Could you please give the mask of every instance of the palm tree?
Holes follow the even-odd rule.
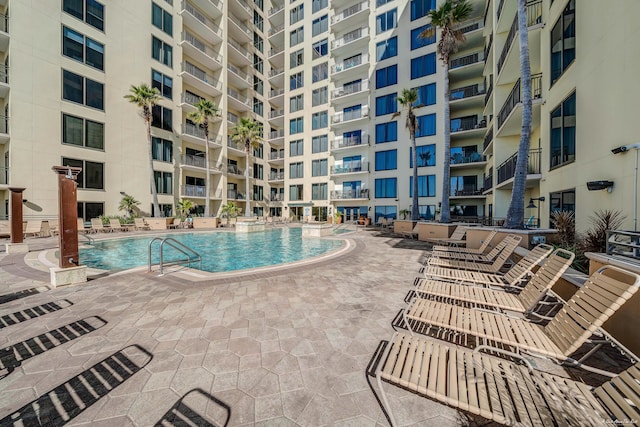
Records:
[[[411,220],[415,221],[419,220],[418,179],[418,168],[416,142],[416,138],[417,122],[414,110],[422,107],[424,105],[415,105],[418,100],[418,94],[415,88],[409,89],[403,88],[401,95],[396,99],[403,109],[407,111],[405,126],[409,131],[412,147],[413,177],[412,175],[413,184],[413,188],[411,214]],[[393,114],[392,119],[401,114],[401,112],[397,112]]]
[[[229,218],[237,216],[238,212],[239,212],[240,208],[238,208],[235,202],[231,201],[230,201],[226,204],[222,205],[221,210],[221,214],[226,217],[226,224],[229,225]]]
[[[118,209],[126,212],[130,218],[132,217],[135,209],[140,203],[140,202],[130,195],[126,194],[122,196]]]
[[[188,114],[188,118],[197,124],[203,126],[205,137],[205,167],[206,171],[205,190],[205,202],[204,217],[210,217],[210,171],[209,148],[209,120],[218,114],[218,108],[210,101],[205,99],[201,99],[195,106],[197,110]]]
[[[152,197],[153,203],[154,217],[159,217],[161,214],[158,201],[157,189],[154,175],[152,145],[151,134],[152,108],[157,104],[160,99],[160,93],[157,88],[152,88],[143,82],[140,86],[131,85],[130,89],[130,93],[123,97],[142,109],[141,115],[145,122],[147,135],[148,155]]]
[[[520,68],[521,76],[521,96],[523,107],[520,141],[518,151],[512,191],[510,205],[508,209],[505,224],[505,228],[513,229],[517,228],[521,229],[524,228],[524,210],[526,183],[532,116],[532,99],[531,76],[528,40],[528,30],[526,12],[526,0],[518,0],[518,8],[517,12],[519,39]]]
[[[186,217],[195,206],[195,204],[189,199],[183,199],[177,203],[176,208],[180,215]]]
[[[457,24],[468,18],[473,9],[468,0],[445,0],[439,8],[430,10],[427,15],[432,25],[419,36],[426,38],[432,38],[436,27],[440,28],[440,39],[437,45],[437,50],[444,67],[444,145],[443,168],[443,184],[440,222],[446,223],[450,222],[450,208],[449,204],[450,182],[450,126],[449,85],[449,67],[451,55],[457,52],[459,46],[465,39],[464,34],[455,28]]]
[[[244,216],[246,217],[250,216],[251,209],[250,208],[250,157],[252,148],[257,148],[262,140],[262,132],[263,128],[261,123],[251,118],[246,118],[240,118],[240,122],[233,130],[231,137],[232,141],[240,144],[244,143],[245,149],[246,162],[245,179],[246,207]]]

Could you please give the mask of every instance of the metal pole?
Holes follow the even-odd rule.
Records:
[[[634,224],[634,231],[637,231],[637,217],[638,195],[638,154],[640,147],[635,147],[635,162],[634,185],[634,216],[633,220]]]

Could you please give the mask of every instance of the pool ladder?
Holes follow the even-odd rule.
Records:
[[[160,274],[163,274],[163,267],[171,265],[188,264],[189,267],[194,262],[198,262],[202,270],[202,259],[199,253],[171,237],[163,238],[157,237],[152,239],[148,246],[148,272],[151,272],[152,266],[159,265]],[[165,244],[171,247],[187,257],[185,260],[179,260],[164,262],[163,255],[164,246]],[[152,264],[152,246],[155,241],[160,241],[160,245],[159,264]]]

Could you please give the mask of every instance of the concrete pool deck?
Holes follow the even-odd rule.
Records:
[[[194,282],[170,274],[161,278],[139,271],[98,278],[82,285],[48,289],[48,273],[32,268],[23,256],[0,254],[0,347],[7,348],[0,353],[0,424],[24,422],[25,426],[40,416],[40,422],[118,426],[176,425],[180,416],[194,420],[194,425],[222,425],[228,416],[230,425],[318,426],[323,425],[388,425],[365,378],[365,369],[380,341],[392,337],[391,322],[400,308],[417,272],[424,244],[366,231],[349,234],[355,248],[340,257],[289,269],[250,273],[240,276]],[[456,411],[403,390],[386,385],[394,412],[401,425],[450,426],[466,423]],[[32,251],[56,246],[55,239],[28,239]]]

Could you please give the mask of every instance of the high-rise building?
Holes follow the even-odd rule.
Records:
[[[139,199],[141,211],[152,213],[146,131],[138,108],[124,99],[131,85],[146,83],[158,88],[163,97],[153,112],[152,143],[154,176],[163,215],[174,215],[177,201],[190,198],[203,213],[205,198],[205,150],[209,150],[211,179],[210,206],[213,216],[231,199],[256,216],[315,216],[322,221],[340,210],[348,221],[366,215],[375,222],[383,217],[398,218],[403,210],[410,209],[412,192],[418,190],[421,219],[436,219],[442,197],[443,158],[450,157],[451,217],[497,223],[505,216],[510,201],[522,113],[516,0],[473,0],[471,17],[457,26],[467,39],[450,61],[450,123],[444,123],[444,69],[436,52],[438,29],[430,39],[419,36],[430,27],[425,14],[437,5],[435,0],[376,1],[364,0],[253,0],[151,0],[129,1],[63,0],[38,3],[0,0],[0,57],[4,57],[4,73],[0,73],[0,97],[5,105],[0,127],[0,216],[8,215],[8,186],[27,187],[25,218],[53,218],[57,212],[57,187],[51,167],[58,164],[83,167],[78,183],[78,212],[85,220],[103,214],[117,214],[123,193]],[[596,3],[571,0],[533,0],[526,6],[533,92],[533,121],[525,200],[528,225],[548,226],[550,212],[559,209],[576,211],[578,228],[586,227],[589,215],[598,208],[621,210],[627,215],[626,228],[632,228],[637,180],[633,165],[636,152],[613,154],[611,149],[640,141],[634,132],[634,95],[640,91],[633,83],[640,55],[633,41],[639,30],[630,17],[640,9],[635,0],[622,0],[603,17]],[[246,164],[244,147],[229,140],[233,129],[241,117],[251,117],[263,123],[264,139]],[[412,165],[408,130],[396,99],[404,88],[416,88],[419,94],[416,137],[418,165]],[[214,102],[221,110],[210,126],[209,146],[205,147],[204,130],[186,117],[202,97]],[[451,130],[451,151],[445,154],[442,142],[445,125]],[[609,181],[608,190],[588,191],[587,182]],[[412,188],[412,167],[418,167],[418,188]],[[249,169],[250,194],[245,194],[245,170]]]

